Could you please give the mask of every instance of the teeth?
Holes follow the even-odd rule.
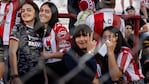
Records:
[[[43,16],[39,17],[42,19],[45,19],[45,17]]]

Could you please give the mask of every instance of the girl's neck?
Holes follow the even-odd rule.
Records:
[[[48,24],[44,24],[45,29],[49,28],[48,27]]]
[[[31,22],[25,22],[24,21],[25,25],[32,26],[33,28],[34,24],[34,21],[29,21]]]

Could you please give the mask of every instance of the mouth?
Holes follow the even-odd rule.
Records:
[[[45,19],[48,18],[44,15],[40,15],[40,19]]]

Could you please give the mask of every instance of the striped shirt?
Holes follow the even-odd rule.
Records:
[[[16,13],[18,9],[18,0],[13,0],[13,1],[5,3],[1,2],[0,3],[0,37],[4,38],[3,39],[3,44],[5,45],[9,45],[9,36],[12,29],[14,25],[15,21]]]
[[[90,15],[91,16],[88,16],[86,20],[86,24],[96,33],[100,36],[101,36],[102,30],[105,28],[103,27],[109,26],[113,26],[119,28],[120,28],[120,29],[124,35],[125,28],[123,19],[122,19],[117,15],[115,13],[113,9],[103,9],[101,10],[100,11]]]
[[[49,35],[43,38],[43,44],[45,48],[46,51],[50,53],[57,52],[57,51],[62,52],[66,52],[71,46],[71,39],[69,33],[66,28],[67,27],[65,27],[61,24],[60,23],[56,23],[52,29]],[[52,63],[56,62],[61,61],[61,59],[55,58],[49,58],[47,62],[48,63]]]
[[[122,47],[120,54],[118,56],[117,60],[118,68],[119,66],[122,70],[123,74],[123,78],[128,81],[136,81],[144,78],[144,76],[143,76],[141,67],[140,62],[136,59],[134,59],[136,58],[132,56],[131,51],[130,49],[126,47]]]

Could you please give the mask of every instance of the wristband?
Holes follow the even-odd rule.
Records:
[[[10,79],[13,79],[19,77],[17,74],[14,74],[10,76]]]
[[[91,55],[94,55],[94,51],[92,50],[87,52],[87,53]]]

